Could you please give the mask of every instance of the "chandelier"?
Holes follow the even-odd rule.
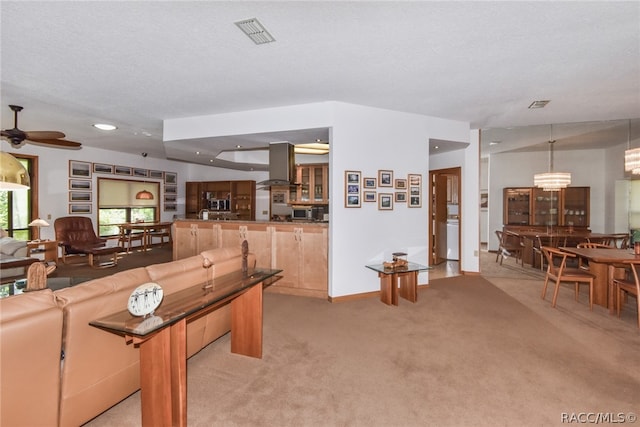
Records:
[[[553,157],[555,140],[552,139],[552,125],[550,125],[549,154],[549,171],[545,173],[534,174],[534,186],[541,188],[545,191],[558,191],[566,187],[571,184],[571,174],[566,172],[553,172]]]
[[[635,175],[640,175],[640,148],[636,148],[632,149],[629,148],[630,144],[631,120],[629,120],[628,125],[628,135],[627,148],[628,148],[625,152],[625,171],[630,172]]]

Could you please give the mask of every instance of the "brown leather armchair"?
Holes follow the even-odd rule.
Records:
[[[54,222],[54,226],[56,238],[62,248],[62,259],[65,264],[69,255],[88,255],[89,263],[92,267],[107,266],[113,266],[117,264],[117,253],[123,251],[120,246],[112,247],[106,246],[106,240],[97,236],[94,230],[91,218],[77,216],[58,217]],[[113,262],[108,264],[94,265],[94,256],[106,254],[113,254]]]

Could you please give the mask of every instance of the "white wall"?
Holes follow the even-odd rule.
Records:
[[[165,140],[171,140],[311,128],[330,127],[330,211],[329,296],[336,297],[380,290],[376,273],[363,267],[368,263],[389,260],[392,252],[405,250],[413,261],[427,264],[428,225],[428,202],[425,191],[429,168],[428,139],[433,138],[467,142],[469,138],[469,123],[447,120],[335,102],[302,105],[218,115],[169,120],[165,124]],[[394,206],[394,211],[379,211],[374,203],[362,203],[362,208],[345,208],[344,203],[344,171],[349,170],[361,171],[363,177],[376,176],[379,169],[393,170],[396,178],[419,172],[423,177],[423,208],[409,208],[405,205]],[[477,203],[477,189],[474,198],[470,198],[470,203]],[[474,178],[477,183],[477,165]],[[387,191],[378,187],[378,193]],[[471,156],[478,160],[477,152]]]
[[[462,194],[460,207],[461,219],[460,225],[461,241],[460,256],[461,270],[465,272],[479,272],[480,226],[480,210],[479,206],[480,180],[479,149],[479,133],[476,129],[469,132],[467,129],[469,145],[466,149],[437,154],[430,157],[429,170],[436,170],[457,167],[461,167],[462,174],[461,179]]]

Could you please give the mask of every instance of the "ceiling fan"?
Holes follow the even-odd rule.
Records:
[[[16,105],[8,105],[14,113],[14,128],[6,130],[2,130],[0,136],[8,140],[12,145],[20,147],[24,141],[32,142],[38,144],[44,144],[62,147],[75,148],[82,146],[80,143],[63,139],[65,135],[64,133],[56,131],[23,131],[18,128],[18,113],[24,108]]]

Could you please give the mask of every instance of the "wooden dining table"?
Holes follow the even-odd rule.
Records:
[[[605,241],[620,236],[616,234],[602,233],[596,233],[589,231],[575,230],[571,232],[567,230],[546,231],[538,230],[508,230],[509,233],[520,238],[523,246],[523,264],[528,264],[535,267],[538,267],[536,260],[534,247],[536,247],[536,242],[539,237],[543,242],[552,240],[560,243],[560,246],[564,246],[588,241],[593,242]]]
[[[560,249],[587,260],[590,272],[595,276],[594,282],[593,299],[593,303],[609,308],[610,314],[614,314],[616,309],[615,302],[614,288],[612,282],[614,278],[620,278],[624,277],[625,262],[640,260],[640,255],[635,255],[632,249],[602,248],[589,248],[561,247]]]
[[[162,229],[168,229],[171,234],[171,228],[172,222],[135,222],[131,223],[123,224],[120,226],[129,231],[137,230],[143,232],[143,250],[146,251],[151,245],[151,232],[155,230]]]

